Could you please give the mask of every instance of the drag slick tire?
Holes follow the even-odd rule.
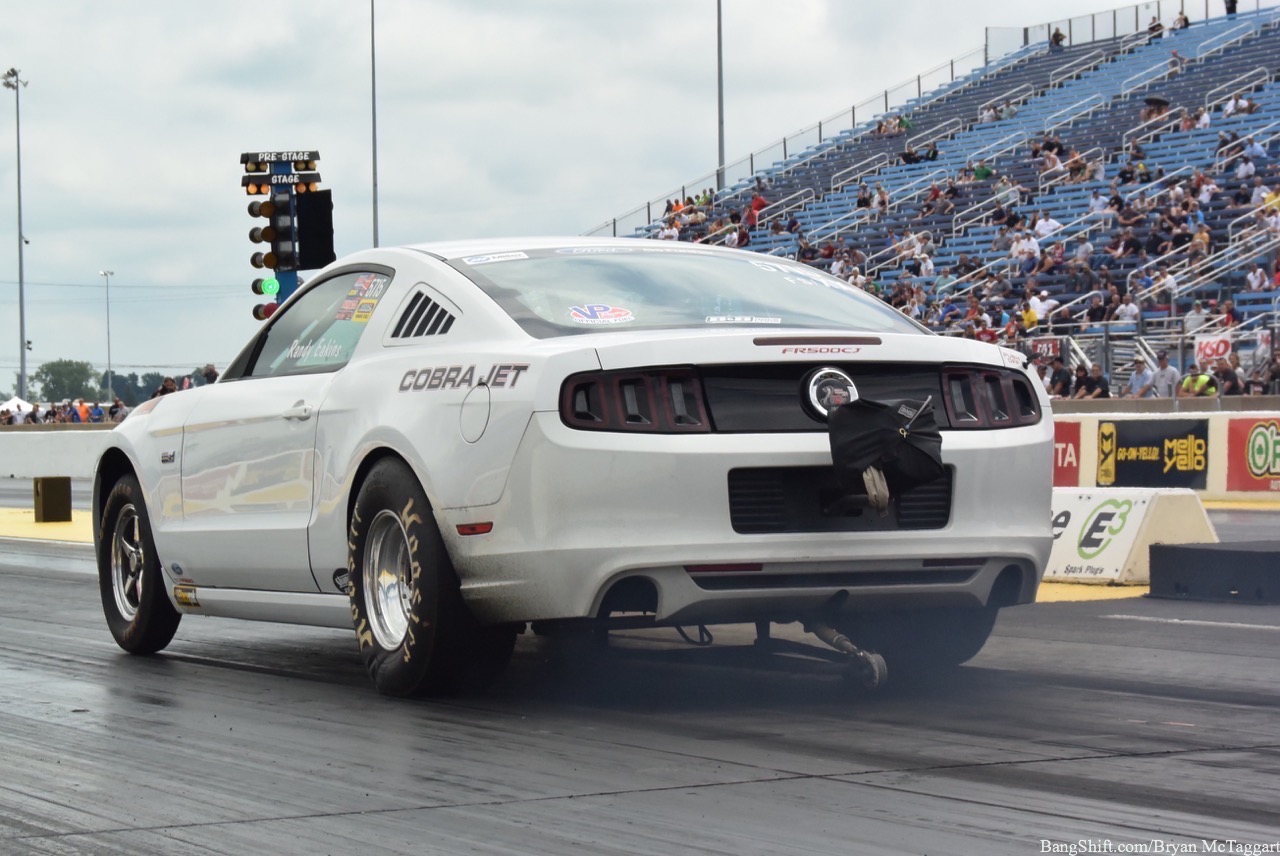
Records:
[[[991,634],[999,610],[994,607],[974,608],[941,608],[906,610],[859,614],[843,626],[844,633],[859,646],[883,655],[892,674],[914,675],[935,674],[955,669],[978,654]]]
[[[181,616],[168,599],[165,582],[152,536],[148,514],[140,485],[133,475],[125,475],[115,482],[106,498],[97,546],[97,560],[101,598],[108,627],[118,645],[129,653],[144,655],[153,654],[165,648],[175,635]]]
[[[400,459],[386,458],[375,464],[361,485],[351,513],[349,529],[348,598],[362,659],[379,693],[394,696],[444,695],[481,689],[500,673],[510,659],[516,635],[512,627],[481,627],[462,599],[458,580],[427,499],[413,472]]]

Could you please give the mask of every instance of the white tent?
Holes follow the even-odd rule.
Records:
[[[32,404],[15,396],[0,405],[0,410],[7,410],[17,413],[28,413],[32,408]]]

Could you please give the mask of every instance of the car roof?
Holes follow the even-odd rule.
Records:
[[[534,249],[555,249],[581,247],[616,247],[637,248],[637,238],[606,238],[575,236],[531,236],[524,237],[486,238],[406,244],[407,248],[433,254],[446,260],[479,255]],[[655,247],[669,247],[692,251],[701,251],[717,254],[735,254],[743,251],[682,242],[674,245],[660,241],[654,242],[646,241],[642,246]]]

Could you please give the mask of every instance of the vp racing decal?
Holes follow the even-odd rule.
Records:
[[[570,307],[569,317],[574,323],[590,325],[600,325],[626,323],[635,320],[631,310],[621,307],[616,307],[605,304],[585,304],[583,305]]]
[[[486,386],[496,388],[508,387],[515,388],[520,376],[529,369],[529,364],[495,364],[486,372],[477,373],[475,364],[467,366],[458,365],[427,367],[407,370],[399,384],[399,392],[448,389],[469,389],[476,386]]]

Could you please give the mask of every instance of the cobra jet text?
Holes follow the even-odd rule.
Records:
[[[469,389],[475,386],[502,387],[515,387],[521,374],[529,368],[529,364],[496,364],[485,373],[477,373],[476,365],[458,365],[428,367],[408,370],[404,375],[399,385],[399,392],[464,388]]]

